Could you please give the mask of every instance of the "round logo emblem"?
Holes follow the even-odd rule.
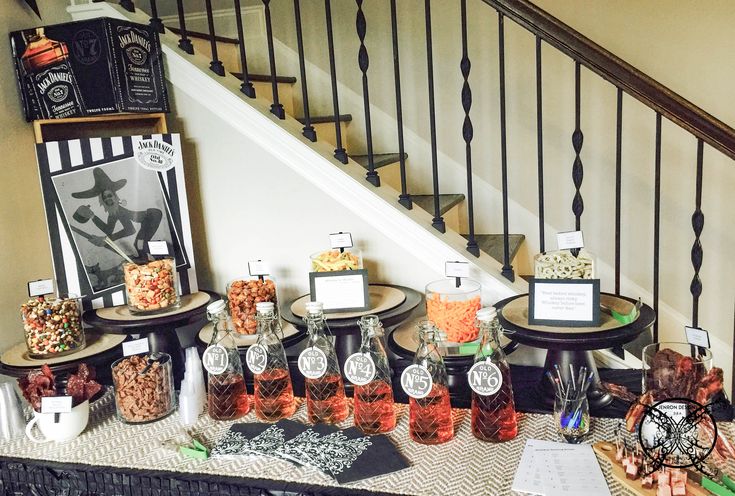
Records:
[[[47,95],[49,99],[56,103],[60,103],[67,99],[69,92],[69,87],[65,84],[58,84],[48,89]]]
[[[427,368],[423,365],[413,364],[406,368],[401,375],[401,386],[405,393],[412,398],[419,399],[425,398],[431,391],[433,384],[433,379]]]
[[[148,59],[148,55],[145,50],[141,47],[133,45],[126,49],[126,53],[130,61],[134,64],[138,66],[144,65]]]
[[[376,374],[376,366],[370,354],[358,352],[349,356],[346,360],[344,366],[344,373],[346,378],[353,384],[357,386],[362,386],[371,382],[374,378]]]
[[[101,47],[99,39],[95,33],[88,29],[82,29],[75,34],[71,43],[73,56],[77,61],[84,65],[91,65],[98,61],[101,55]]]
[[[321,349],[314,347],[309,347],[302,351],[298,359],[298,368],[304,377],[310,379],[317,379],[323,376],[327,370],[327,358],[325,354]]]
[[[502,384],[502,374],[497,365],[489,361],[481,361],[474,364],[468,372],[468,382],[472,390],[479,395],[488,396],[496,394],[499,391]]]
[[[254,344],[247,349],[246,356],[246,364],[253,374],[261,374],[265,370],[267,363],[267,353],[265,347],[258,344]]]
[[[227,350],[221,345],[217,344],[208,347],[204,352],[202,358],[202,362],[205,369],[208,372],[214,375],[218,375],[226,371],[229,364],[229,358]]]

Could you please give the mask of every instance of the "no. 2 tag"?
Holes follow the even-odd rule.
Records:
[[[401,375],[401,384],[402,388],[407,395],[415,399],[422,399],[429,395],[432,389],[433,383],[433,378],[425,366],[414,364],[406,368]]]
[[[348,232],[344,233],[336,233],[330,234],[330,244],[332,249],[347,248],[353,247],[353,242],[352,238],[351,233]]]
[[[701,347],[710,348],[711,346],[709,338],[708,331],[700,328],[692,327],[685,326],[685,331],[688,343],[695,346]]]
[[[358,352],[349,356],[346,360],[344,366],[344,375],[351,383],[357,386],[362,386],[368,384],[374,379],[376,372],[376,366],[370,354]]]
[[[258,344],[254,344],[247,349],[246,356],[246,364],[253,374],[261,374],[265,369],[267,365],[267,352],[264,346]]]
[[[561,232],[557,233],[557,249],[562,250],[578,248],[583,248],[584,246],[583,234],[582,231],[570,231],[566,232]]]
[[[28,282],[28,291],[29,297],[34,297],[53,293],[54,289],[52,279],[42,280],[32,281]]]
[[[308,379],[317,379],[321,377],[326,373],[327,367],[327,358],[325,354],[321,349],[314,347],[309,347],[302,351],[298,359],[298,367],[303,376]]]
[[[123,351],[123,355],[127,357],[127,356],[147,353],[149,352],[149,346],[148,337],[122,343]]]
[[[468,262],[452,261],[454,262],[445,262],[445,275],[448,277],[455,277],[466,278],[470,277],[470,267]]]
[[[221,344],[216,344],[208,347],[204,352],[202,358],[202,362],[205,369],[210,373],[214,375],[218,375],[225,372],[229,364],[229,356],[227,351]]]
[[[475,363],[468,372],[468,382],[472,390],[476,393],[483,396],[488,396],[496,394],[500,389],[502,385],[502,373],[495,363],[486,360]]]
[[[72,396],[57,396],[55,397],[41,397],[41,413],[67,413],[72,411]]]
[[[155,241],[149,241],[148,244],[149,253],[152,255],[169,255],[170,253],[169,249],[168,244],[165,240],[159,240]]]

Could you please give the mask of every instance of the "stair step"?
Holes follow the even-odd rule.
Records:
[[[252,82],[271,82],[271,75],[253,74],[249,74],[249,80]],[[286,84],[295,84],[297,80],[295,77],[285,76],[276,76],[276,82]],[[231,74],[242,81],[244,75],[240,72],[232,72]]]
[[[464,200],[466,196],[463,194],[439,194],[440,208],[440,214],[442,216],[452,208]],[[418,205],[419,207],[432,214],[434,213],[434,195],[413,195],[412,193],[411,198],[414,204]]]
[[[334,115],[329,115],[325,116],[315,116],[311,117],[311,124],[315,124],[332,123],[334,122]],[[351,114],[343,114],[339,116],[339,122],[349,122],[353,119]],[[305,125],[305,119],[302,117],[296,119],[301,123]]]
[[[192,38],[204,39],[205,40],[210,40],[211,38],[210,34],[201,32],[187,30],[187,37]],[[239,44],[239,40],[235,38],[226,37],[218,35],[215,35],[215,41],[223,43],[235,44]],[[180,35],[181,31],[179,28],[168,26],[165,27],[176,34]]]
[[[384,153],[382,154],[374,154],[373,157],[375,170],[377,169],[400,161],[400,153]],[[350,158],[354,160],[367,170],[368,168],[368,155],[350,155]],[[408,155],[404,153],[404,159],[407,159]]]
[[[480,250],[494,258],[502,264],[504,252],[503,242],[504,234],[476,234],[475,239]],[[509,234],[509,239],[510,261],[514,259],[519,249],[525,238],[524,234]],[[468,240],[468,234],[461,234]]]

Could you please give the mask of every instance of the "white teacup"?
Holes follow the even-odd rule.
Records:
[[[35,443],[43,443],[51,441],[62,442],[72,440],[81,434],[87,426],[89,417],[89,401],[87,400],[73,408],[69,413],[41,413],[34,411],[34,417],[26,426],[25,431],[28,438]],[[36,438],[32,431],[36,424],[44,438]]]

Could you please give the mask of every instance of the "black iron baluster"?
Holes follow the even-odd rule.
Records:
[[[191,40],[188,38],[187,33],[184,9],[183,4],[183,0],[177,0],[177,9],[179,22],[180,36],[178,47],[189,54],[194,54],[194,49]]]
[[[544,184],[543,161],[543,120],[542,97],[542,41],[540,37],[536,35],[536,86],[537,128],[537,163],[538,173],[539,231],[540,249],[541,253],[545,253],[545,232],[544,209]]]
[[[216,37],[213,16],[211,2],[211,0],[205,0],[205,5],[210,39],[210,43],[212,55],[212,59],[210,63],[210,70],[220,76],[224,76],[225,72],[223,64],[218,58]]]
[[[653,246],[654,250],[653,257],[653,307],[656,318],[653,327],[653,342],[658,342],[658,332],[659,326],[658,322],[659,300],[659,269],[660,265],[659,260],[660,248],[660,216],[661,194],[661,124],[662,118],[660,113],[656,113],[655,136],[655,161],[654,184],[654,237]]]
[[[432,226],[443,234],[446,230],[445,223],[441,214],[439,192],[438,163],[436,126],[433,69],[432,32],[431,19],[430,0],[425,0],[425,13],[427,56],[428,79],[429,99],[429,111],[432,161],[433,196],[434,204],[434,216],[432,220]]]
[[[151,18],[149,24],[153,27],[160,33],[164,33],[164,26],[162,20],[158,16],[158,12],[157,7],[156,0],[150,0]]]
[[[575,129],[572,136],[572,142],[575,153],[575,157],[572,170],[572,177],[576,191],[572,203],[572,210],[575,216],[575,230],[581,230],[581,216],[584,209],[584,205],[580,190],[583,179],[583,165],[580,156],[583,143],[583,134],[581,130],[580,120],[581,104],[581,66],[579,62],[575,62]]]
[[[480,255],[479,247],[475,238],[474,213],[472,177],[472,163],[471,142],[473,138],[473,127],[470,115],[470,111],[472,103],[472,94],[468,79],[471,68],[471,62],[468,55],[467,24],[467,11],[466,0],[461,0],[461,20],[462,54],[460,65],[461,72],[464,80],[461,92],[461,101],[465,116],[462,128],[462,134],[466,149],[467,188],[468,222],[468,236],[467,251],[477,257]]]
[[[404,153],[405,151],[403,131],[402,110],[400,75],[398,33],[396,5],[396,0],[391,0],[390,4],[394,67],[394,75],[396,98],[396,114],[398,139],[400,176],[401,184],[401,193],[399,196],[399,203],[408,209],[412,209],[412,201],[407,191],[407,179],[405,159]]]
[[[300,71],[300,79],[302,91],[302,97],[304,116],[304,126],[302,132],[303,136],[313,142],[317,141],[316,131],[311,122],[306,74],[302,29],[300,6],[300,0],[294,0],[294,8],[298,50]]]
[[[499,54],[499,78],[500,100],[501,138],[501,160],[502,182],[503,218],[503,262],[502,275],[512,282],[515,278],[514,271],[510,259],[509,236],[508,201],[507,147],[506,114],[505,77],[505,69],[504,30],[504,15],[498,12]]]
[[[277,78],[275,55],[270,8],[270,0],[262,0],[265,7],[265,14],[266,30],[268,50],[273,101],[270,111],[280,119],[285,119],[285,112],[283,106],[279,101]]]
[[[238,39],[241,68],[243,82],[241,83],[240,90],[242,93],[251,98],[255,98],[256,96],[255,89],[249,77],[249,73],[247,65],[247,59],[245,43],[244,28],[242,18],[241,5],[240,0],[234,0],[236,24]]]
[[[696,180],[695,211],[692,216],[692,225],[695,235],[695,239],[691,251],[691,259],[694,270],[694,275],[691,282],[690,289],[693,298],[692,309],[692,327],[699,327],[699,301],[702,291],[702,284],[699,273],[703,260],[703,251],[700,238],[704,225],[704,215],[701,210],[702,196],[703,170],[703,143],[702,139],[697,139],[697,161]]]
[[[615,294],[620,295],[620,270],[621,242],[621,214],[622,180],[622,124],[623,94],[622,89],[618,88],[617,93],[616,133],[616,158],[615,201],[615,268]]]
[[[337,89],[336,68],[334,50],[331,8],[331,4],[330,0],[325,0],[325,7],[327,34],[331,81],[333,102],[336,146],[334,157],[342,163],[347,164],[348,160],[346,151],[342,145],[341,126],[339,118],[338,87]]]
[[[358,54],[358,61],[359,67],[362,73],[362,82],[366,131],[366,141],[368,161],[368,171],[366,175],[366,180],[375,186],[380,186],[380,179],[375,169],[373,151],[369,96],[369,89],[367,73],[369,65],[369,59],[367,49],[364,43],[366,32],[366,20],[362,8],[363,0],[356,0],[357,5],[356,26],[358,36],[360,40],[360,46]]]
[[[120,0],[119,4],[125,9],[130,12],[135,12],[135,7],[133,1],[134,0]]]

